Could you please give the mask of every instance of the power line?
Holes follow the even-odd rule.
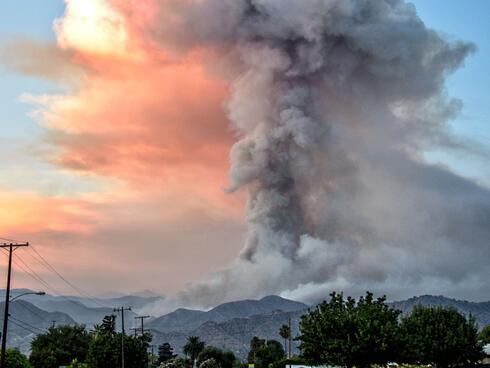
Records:
[[[15,325],[16,325],[21,328],[23,328],[23,329],[36,335],[39,335],[39,333],[32,330],[14,321],[9,321],[12,323]]]
[[[10,315],[9,319],[12,320],[16,321],[17,323],[21,323],[27,326],[32,329],[38,330],[43,333],[46,332],[46,329],[39,328],[26,322],[11,316]]]
[[[54,273],[62,280],[74,290],[81,296],[87,298],[100,306],[108,308],[113,308],[98,301],[97,299],[85,292],[68,280],[51,265],[36,249],[35,247],[31,245],[31,248],[34,252],[39,258],[42,262],[43,265]]]
[[[32,314],[39,318],[41,320],[45,320],[45,317],[42,316],[38,313],[29,307],[28,308],[27,304],[21,301],[17,301],[14,305],[14,302],[13,305],[20,306],[31,313]]]

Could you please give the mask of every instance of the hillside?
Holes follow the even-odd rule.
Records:
[[[409,313],[416,305],[431,306],[450,306],[455,308],[459,311],[466,315],[470,314],[474,316],[480,328],[482,328],[490,323],[490,302],[472,302],[461,300],[453,299],[442,296],[423,295],[421,296],[413,297],[409,299],[401,301],[397,301],[390,303],[391,306],[402,311],[405,314]]]
[[[207,322],[222,323],[237,318],[242,318],[256,315],[267,314],[277,311],[289,312],[303,310],[308,307],[306,304],[286,299],[276,296],[268,296],[258,300],[246,300],[230,302],[221,304],[206,312],[181,308],[173,312],[154,319],[146,325],[150,328],[161,332],[176,331],[183,332],[193,330]]]

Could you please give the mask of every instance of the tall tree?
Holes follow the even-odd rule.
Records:
[[[400,329],[403,341],[402,350],[402,360],[407,363],[424,364],[429,364],[439,367],[447,367],[473,364],[479,361],[483,356],[483,343],[478,340],[478,334],[475,320],[471,315],[467,318],[453,308],[441,307],[428,307],[416,306],[410,314],[402,319]]]
[[[91,334],[91,338],[88,349],[87,360],[90,368],[119,368],[121,365],[121,344],[122,334],[115,331],[115,315],[105,316],[101,325],[97,325]],[[145,333],[144,335],[136,337],[130,336],[125,336],[124,340],[125,354],[125,366],[133,368],[146,368],[148,364],[148,348],[152,339],[151,334]]]
[[[60,366],[67,366],[75,359],[84,363],[88,350],[90,337],[84,326],[77,326],[63,326],[51,327],[47,333],[38,335],[31,343],[31,354],[29,359],[34,368],[57,368]]]
[[[250,347],[248,355],[248,363],[253,364],[255,363],[256,359],[256,354],[260,348],[264,346],[265,344],[265,340],[260,338],[256,336],[255,336],[251,339],[250,343]]]
[[[332,293],[329,302],[324,301],[313,310],[301,317],[299,337],[301,356],[306,360],[314,364],[326,364],[350,367],[366,367],[372,364],[383,365],[396,359],[398,343],[398,317],[400,312],[392,309],[386,305],[385,298],[374,299],[372,293],[367,292],[365,296],[360,298],[358,302],[350,297],[344,299],[343,294]]]
[[[288,341],[291,337],[291,330],[289,326],[284,324],[280,327],[279,331],[279,335],[284,339],[284,351],[287,352],[287,343]],[[290,352],[289,352],[288,356],[292,353]]]
[[[173,347],[167,342],[166,342],[158,346],[158,363],[160,364],[176,357],[177,355],[173,353]]]
[[[285,352],[280,342],[273,340],[268,340],[265,344],[260,347],[255,354],[255,368],[268,368],[272,364],[281,360],[285,358]]]
[[[484,344],[490,344],[490,325],[488,325],[484,327],[479,334],[479,338],[482,342]]]
[[[206,346],[199,354],[197,358],[196,364],[199,368],[205,361],[213,359],[221,368],[232,368],[235,360],[235,355],[230,351],[224,351],[220,349],[213,346]]]
[[[183,348],[183,352],[189,357],[193,365],[197,357],[205,347],[205,343],[197,336],[189,336],[186,343]]]
[[[6,363],[6,368],[30,368],[32,367],[28,360],[26,356],[25,356],[17,349],[10,349],[10,348],[6,350],[5,364]]]

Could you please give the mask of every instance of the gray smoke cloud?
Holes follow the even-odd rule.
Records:
[[[227,104],[230,121],[239,138],[231,150],[230,193],[244,188],[250,192],[247,213],[249,234],[241,256],[230,268],[216,274],[213,279],[192,286],[179,296],[179,303],[210,306],[222,301],[275,293],[308,301],[316,300],[332,289],[346,289],[354,294],[369,289],[396,297],[422,292],[441,292],[490,291],[485,280],[489,276],[490,202],[489,190],[442,167],[429,164],[422,159],[424,150],[442,144],[453,145],[455,140],[446,133],[445,123],[459,111],[461,103],[446,96],[444,84],[446,77],[463,63],[465,57],[475,49],[472,44],[447,40],[422,22],[413,5],[400,0],[202,0],[164,2],[158,22],[146,30],[159,44],[180,54],[197,47],[214,50],[221,58],[231,85],[231,97]]]

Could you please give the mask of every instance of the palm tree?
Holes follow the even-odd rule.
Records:
[[[291,330],[289,326],[284,324],[284,325],[281,326],[279,330],[279,334],[284,340],[284,351],[286,352],[288,351],[287,346],[287,342],[290,338],[291,334]],[[286,355],[289,357],[290,355],[290,353]]]
[[[200,352],[204,349],[205,345],[205,343],[197,336],[189,336],[186,343],[183,348],[183,352],[191,359],[193,367],[196,359]]]

